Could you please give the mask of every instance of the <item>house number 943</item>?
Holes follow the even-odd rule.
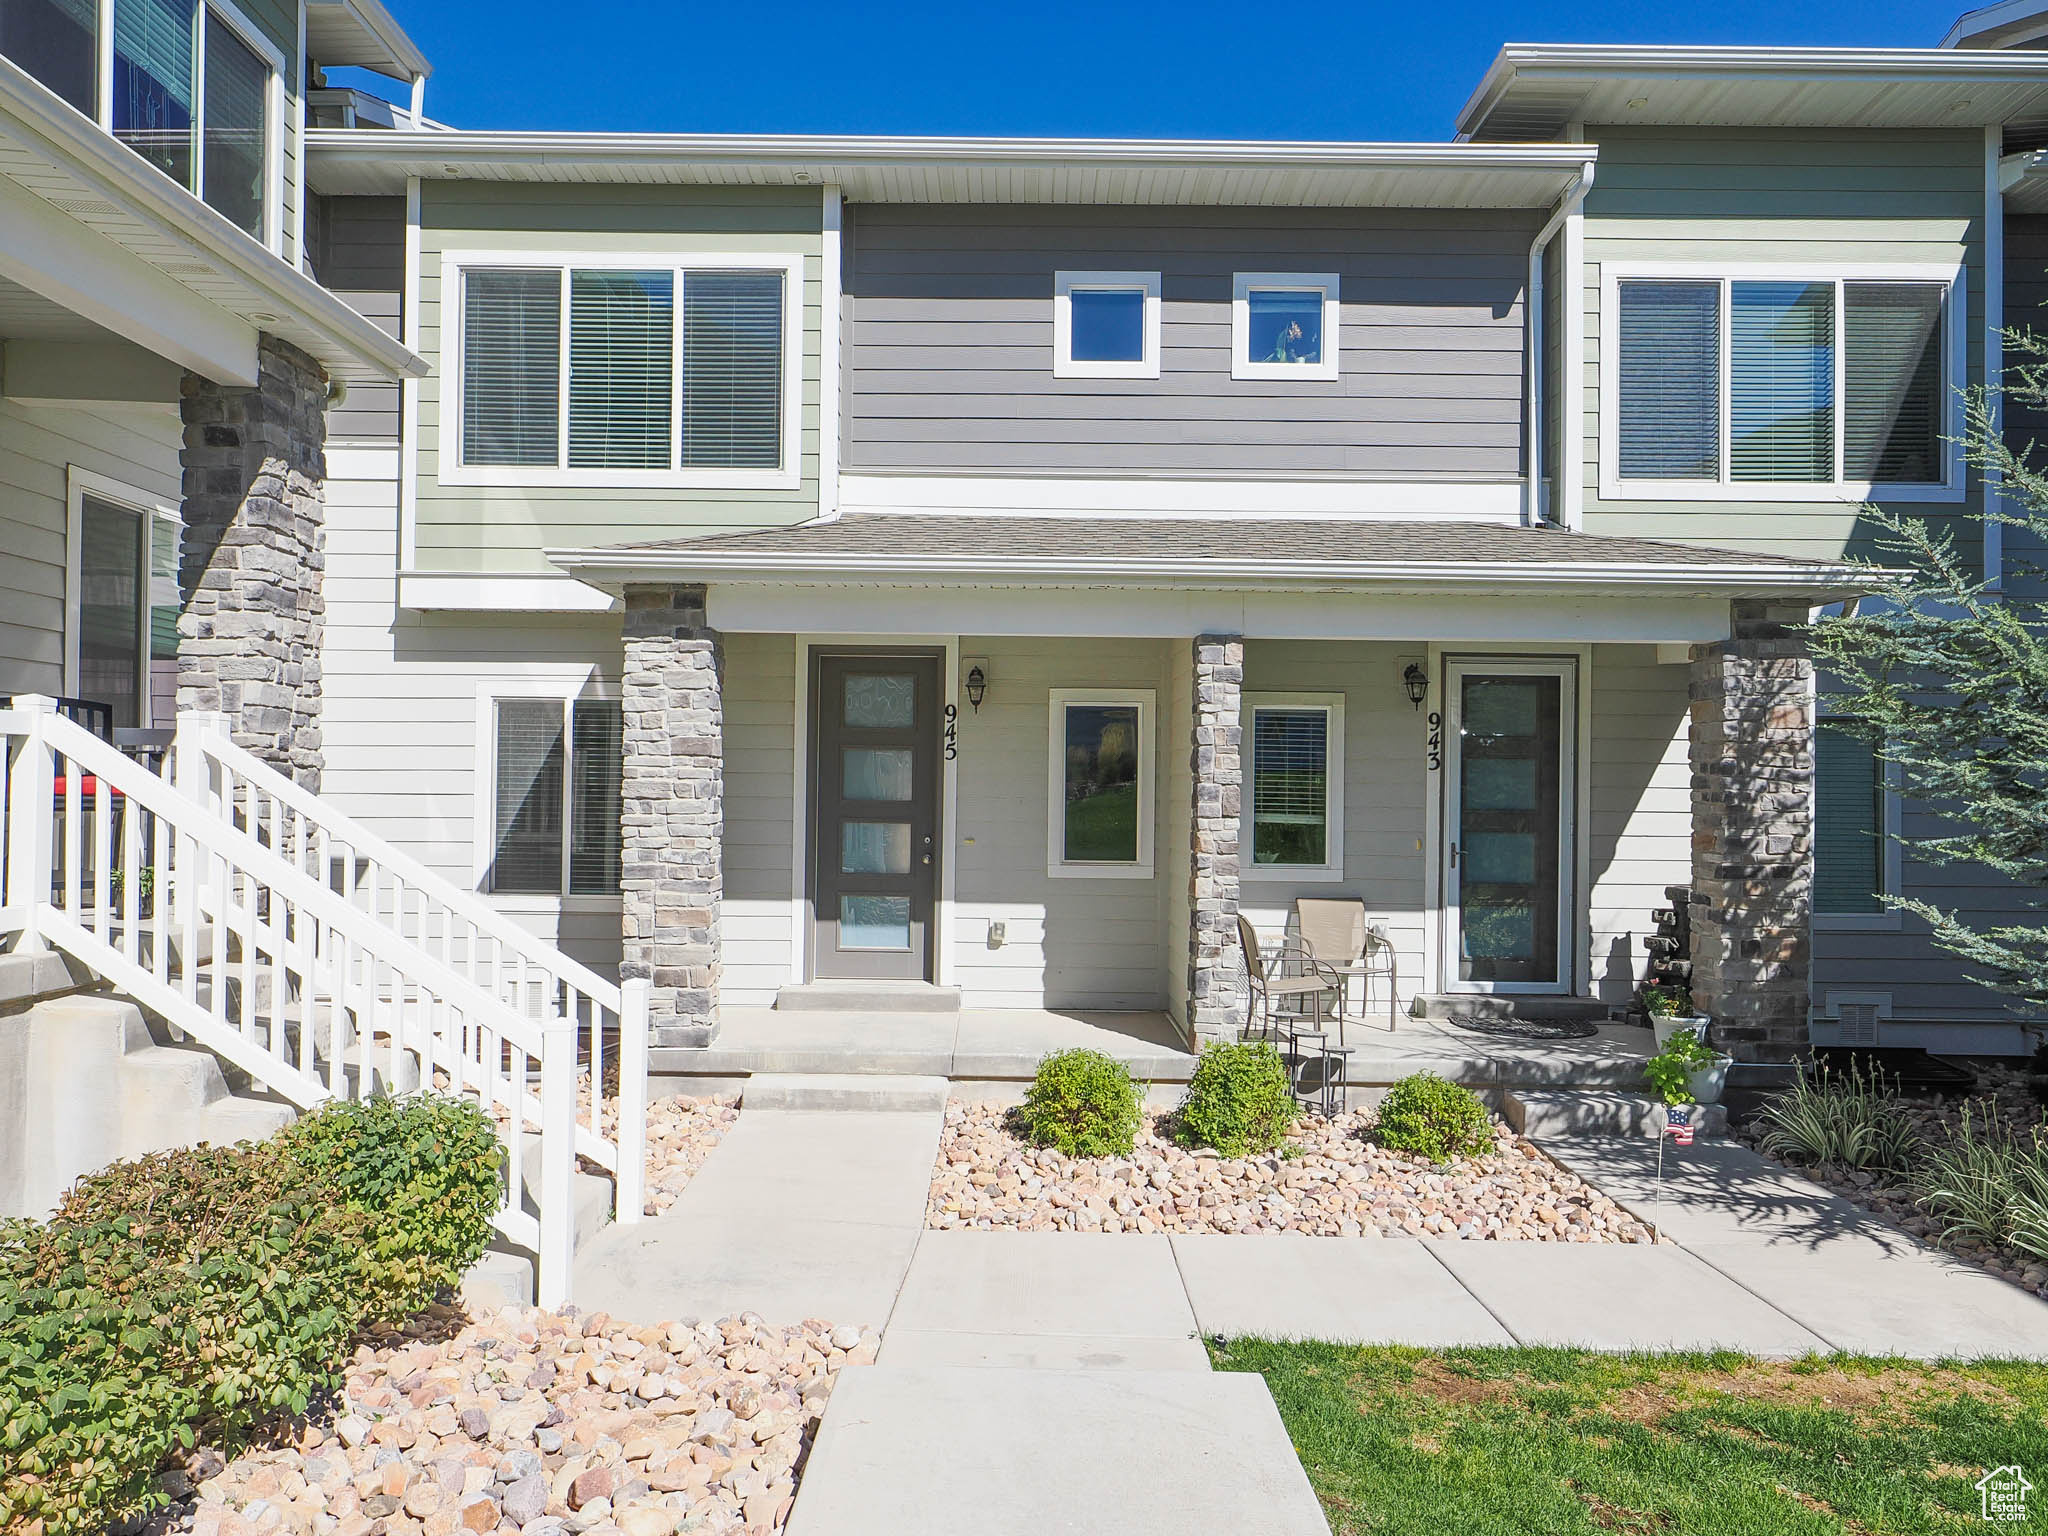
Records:
[[[1442,718],[1441,713],[1433,711],[1427,717],[1427,758],[1429,771],[1434,772],[1442,769]]]
[[[953,762],[958,756],[957,725],[957,706],[948,702],[944,709],[944,760]]]

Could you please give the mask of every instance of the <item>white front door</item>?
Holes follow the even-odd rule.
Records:
[[[1444,913],[1446,992],[1569,993],[1573,982],[1574,769],[1576,663],[1569,659],[1519,660],[1468,657],[1446,663]]]

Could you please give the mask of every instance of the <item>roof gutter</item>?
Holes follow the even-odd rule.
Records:
[[[1581,164],[1578,181],[1560,199],[1553,212],[1531,243],[1528,262],[1525,331],[1529,343],[1526,363],[1525,460],[1524,524],[1534,526],[1546,521],[1547,510],[1543,498],[1543,383],[1545,295],[1543,281],[1543,255],[1550,241],[1580,209],[1595,179],[1596,163],[1590,157]],[[1569,353],[1576,353],[1582,343],[1581,329],[1568,326],[1565,341]],[[1566,526],[1577,526],[1576,499],[1568,489]],[[1574,377],[1575,358],[1568,354],[1560,364],[1565,379]],[[1575,285],[1570,275],[1566,275],[1568,296]]]

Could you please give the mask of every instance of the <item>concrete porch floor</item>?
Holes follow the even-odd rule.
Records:
[[[755,1073],[879,1074],[946,1077],[957,1083],[1015,1084],[1029,1079],[1048,1051],[1080,1046],[1098,1049],[1126,1063],[1136,1078],[1162,1086],[1186,1083],[1196,1060],[1165,1013],[1022,1009],[965,1009],[955,1013],[796,1011],[727,1007],[716,1042],[702,1049],[660,1048],[650,1053],[655,1092],[698,1093],[731,1089]],[[1629,1087],[1639,1083],[1642,1062],[1654,1051],[1648,1029],[1609,1023],[1583,1039],[1531,1039],[1468,1029],[1444,1020],[1406,1018],[1390,1033],[1381,1020],[1346,1023],[1353,1087],[1376,1089],[1423,1070],[1478,1089],[1523,1086]]]

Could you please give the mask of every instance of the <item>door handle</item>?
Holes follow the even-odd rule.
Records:
[[[1459,845],[1453,841],[1449,846],[1449,866],[1453,869],[1457,868],[1459,856]]]

